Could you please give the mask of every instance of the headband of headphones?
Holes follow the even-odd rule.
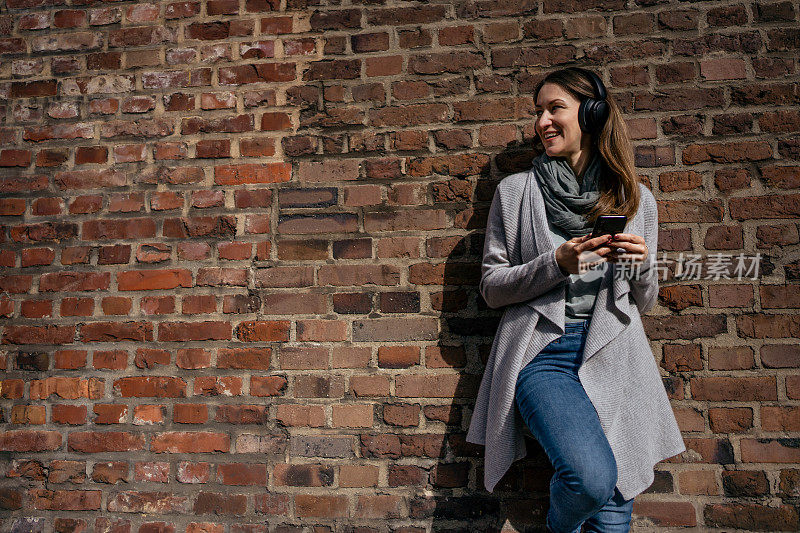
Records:
[[[588,77],[594,89],[594,98],[600,100],[605,100],[607,95],[605,87],[601,79],[593,72],[583,68],[577,67],[573,67],[573,70],[577,71],[583,74]]]

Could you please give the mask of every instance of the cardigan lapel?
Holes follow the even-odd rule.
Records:
[[[630,289],[629,282],[623,278],[615,276],[617,266],[613,264],[606,269],[599,288],[584,350],[584,361],[589,359],[618,335],[631,321],[631,311],[628,296]],[[520,251],[523,262],[529,262],[540,254],[552,251],[556,248],[550,235],[546,215],[546,208],[533,170],[529,170],[523,193],[520,226]],[[565,317],[564,294],[563,290],[554,290],[530,301],[526,304],[564,331]],[[632,221],[628,221],[624,232],[629,231]]]
[[[520,252],[524,263],[531,261],[538,255],[553,251],[555,247],[549,233],[544,202],[533,169],[528,172],[523,195],[522,208],[520,224],[521,234]],[[552,322],[564,332],[565,315],[564,296],[563,290],[552,290],[547,293],[528,302],[527,305]]]
[[[616,275],[618,265],[612,264],[606,270],[600,286],[591,319],[584,349],[583,362],[585,362],[620,334],[625,327],[631,322],[631,310],[629,298],[630,288],[629,282],[621,276]],[[623,232],[630,232],[630,220]]]

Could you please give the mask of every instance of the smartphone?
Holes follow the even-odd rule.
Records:
[[[624,232],[627,221],[627,216],[623,215],[600,215],[596,220],[591,237],[592,238],[598,237],[602,235],[620,233]]]

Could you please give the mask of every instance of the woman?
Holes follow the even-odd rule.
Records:
[[[545,152],[534,160],[532,170],[505,177],[497,187],[488,218],[480,291],[490,308],[505,308],[485,369],[466,441],[485,445],[485,486],[490,492],[514,461],[526,455],[523,427],[528,426],[554,466],[546,528],[553,533],[592,532],[629,532],[633,499],[653,482],[655,463],[686,450],[639,316],[653,308],[658,292],[658,280],[650,258],[655,258],[657,239],[657,208],[651,192],[638,182],[633,163],[633,152],[621,112],[594,72],[570,67],[547,75],[533,92],[537,111],[535,132]],[[624,232],[591,238],[593,224],[600,214],[624,214],[629,218]]]

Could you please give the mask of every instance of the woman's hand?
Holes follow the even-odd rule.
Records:
[[[582,273],[587,269],[598,265],[606,261],[606,257],[613,252],[613,248],[607,244],[612,240],[612,235],[603,235],[592,239],[590,234],[585,236],[573,238],[566,241],[556,249],[555,254],[556,261],[563,272],[574,274]]]
[[[648,248],[643,237],[634,234],[622,233],[613,234],[613,238],[609,244],[612,250],[606,257],[609,262],[615,263],[624,262],[633,266],[642,263],[647,259],[649,252]],[[618,252],[617,249],[624,249]]]

